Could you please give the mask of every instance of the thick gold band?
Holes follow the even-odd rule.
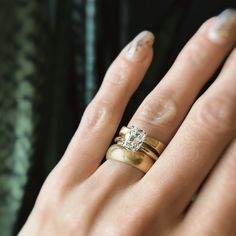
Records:
[[[132,166],[136,168],[145,173],[151,168],[155,161],[144,153],[139,151],[135,152],[128,150],[117,144],[113,144],[115,145],[110,146],[106,154],[106,159],[109,160],[114,160],[119,161]]]
[[[143,142],[155,150],[157,150],[155,151],[159,154],[158,157],[162,153],[165,148],[165,144],[164,144],[160,141],[154,138],[150,137],[146,135],[145,136],[144,140]],[[123,126],[125,127],[122,127],[119,133],[120,137],[124,138],[123,137],[131,130],[129,129],[131,128]]]

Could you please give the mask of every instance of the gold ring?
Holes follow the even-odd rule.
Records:
[[[129,150],[128,150],[121,146],[117,144],[113,144],[115,145],[110,146],[108,150],[107,149],[106,158],[108,160],[114,160],[119,161],[134,167],[145,173],[150,169],[155,162],[155,161],[144,153],[139,151],[133,152]]]
[[[147,155],[152,158],[152,159],[157,160],[160,155],[156,150],[157,149],[155,149],[150,146],[149,146],[145,143],[143,143],[140,148],[139,150]],[[119,136],[120,137],[116,137],[115,140],[115,142],[119,145],[123,146],[124,140],[124,138],[123,138]]]
[[[160,141],[154,138],[148,136],[145,131],[134,126],[130,126],[132,127],[122,127],[119,133],[120,136],[123,140],[121,145],[127,149],[132,151],[136,151],[140,149],[142,149],[142,147],[145,144],[153,150],[156,150],[153,152],[158,154],[157,156],[159,157],[165,148],[165,144],[164,144]]]

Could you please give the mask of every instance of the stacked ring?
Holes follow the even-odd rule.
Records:
[[[149,157],[148,156],[141,152],[133,152],[122,147],[122,146],[115,144],[108,149],[106,156],[106,159],[109,160],[114,160],[118,161],[123,162],[136,168],[140,170],[145,173],[151,168],[154,163],[154,160]]]
[[[146,154],[152,158],[152,159],[157,160],[160,155],[155,149],[149,146],[145,143],[143,143],[139,149],[142,152]],[[119,136],[120,137],[117,137],[116,136],[115,141],[118,145],[123,146],[124,142],[124,138],[123,138]],[[125,149],[129,150],[131,149],[127,148]]]
[[[140,170],[146,173],[160,156],[165,147],[165,145],[160,141],[148,136],[143,130],[133,126],[129,127],[122,127],[119,133],[119,137],[116,137],[115,140],[116,144],[111,146],[107,151],[106,158],[112,160],[120,161],[135,167]]]

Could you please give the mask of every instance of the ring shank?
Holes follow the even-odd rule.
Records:
[[[110,146],[106,154],[106,159],[109,160],[114,160],[119,161],[132,166],[136,168],[145,173],[151,168],[155,161],[144,153],[139,151],[135,152],[130,151],[117,144],[113,144],[115,145]]]

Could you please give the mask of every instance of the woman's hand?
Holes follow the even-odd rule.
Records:
[[[205,22],[184,48],[169,71],[162,80],[143,102],[128,125],[134,125],[146,131],[149,135],[158,139],[168,145],[160,157],[146,174],[131,166],[110,159],[101,165],[100,164],[118,126],[127,103],[141,81],[152,59],[152,46],[154,39],[152,34],[148,32],[141,33],[125,48],[113,63],[105,76],[102,86],[93,100],[87,108],[80,124],[62,159],[45,181],[33,210],[30,216],[19,235],[24,236],[61,236],[73,235],[86,236],[185,236],[236,236],[236,230],[236,137],[236,51],[235,47],[236,39],[236,11],[226,10],[220,15]],[[217,79],[201,97],[195,101],[199,92],[228,54],[229,55]],[[197,192],[194,202],[191,197]]]

